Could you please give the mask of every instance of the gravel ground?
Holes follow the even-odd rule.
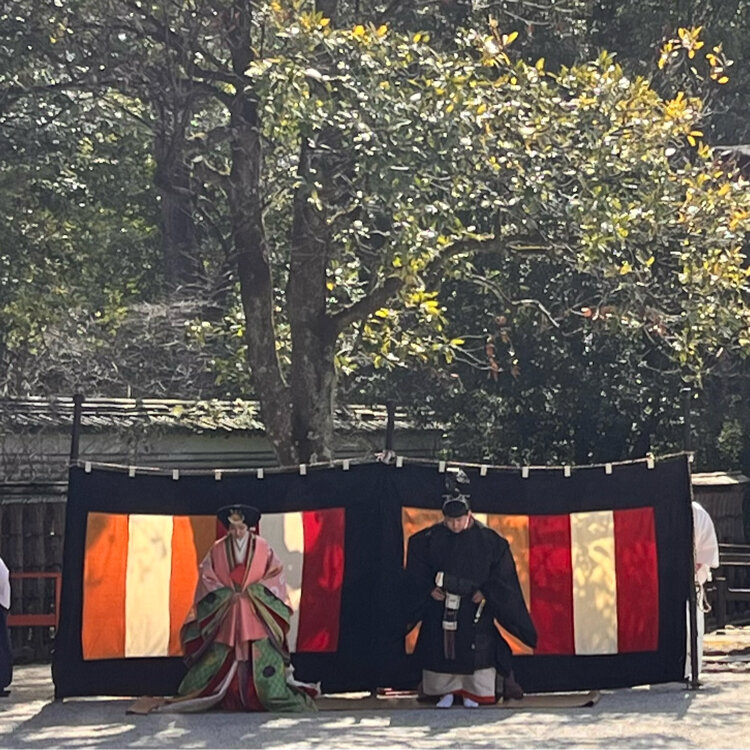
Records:
[[[569,709],[541,709],[530,711],[488,708],[439,710],[433,708],[323,712],[313,715],[245,714],[155,715],[135,716],[124,713],[133,700],[100,698],[54,701],[49,665],[16,666],[11,697],[0,699],[0,748],[343,748],[398,747],[421,748],[463,747],[534,748],[570,747],[647,748],[750,748],[750,628],[733,628],[707,636],[703,688],[690,692],[680,683],[603,692],[600,700],[594,707]]]

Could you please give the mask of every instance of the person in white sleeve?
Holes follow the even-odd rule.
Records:
[[[704,590],[705,583],[711,580],[711,569],[719,567],[719,548],[714,524],[708,512],[698,502],[692,501],[694,532],[695,560],[695,578],[697,605],[696,616],[698,667],[698,678],[702,669],[703,642],[705,627],[705,614],[709,609]],[[685,671],[687,679],[691,677],[691,662],[689,620],[689,609],[688,611],[688,634],[687,651]]]
[[[8,687],[12,679],[12,653],[7,624],[7,615],[10,608],[11,595],[9,569],[0,557],[0,698],[9,695]]]

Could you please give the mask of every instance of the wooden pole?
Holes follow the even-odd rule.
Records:
[[[70,461],[71,465],[78,461],[79,455],[79,446],[82,410],[84,398],[82,394],[74,394],[73,399],[74,409],[71,436]]]
[[[689,486],[690,535],[691,542],[690,549],[690,579],[688,599],[689,603],[689,623],[691,679],[689,681],[689,689],[696,690],[700,687],[699,676],[699,664],[697,622],[697,594],[695,582],[695,534],[692,508],[693,494],[691,472],[690,452],[692,448],[691,423],[691,407],[692,389],[686,386],[682,390],[683,398],[683,441],[684,449],[687,453]]]
[[[387,419],[385,441],[385,451],[393,451],[395,424],[395,401],[390,400],[386,403],[387,415]]]

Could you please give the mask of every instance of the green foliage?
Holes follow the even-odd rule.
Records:
[[[430,17],[427,2],[405,2],[390,24],[381,17],[385,2],[357,15],[358,4],[341,4],[337,25],[305,1],[260,3],[239,9],[227,3],[157,4],[88,0],[40,10],[25,1],[2,17],[0,52],[9,65],[0,83],[9,103],[0,123],[10,134],[3,162],[0,207],[13,222],[0,239],[0,302],[9,321],[3,347],[33,347],[49,319],[62,318],[68,305],[106,320],[114,331],[132,302],[151,299],[168,285],[160,269],[157,196],[185,196],[207,274],[220,275],[261,242],[273,284],[273,319],[247,317],[255,287],[225,283],[211,315],[190,325],[191,341],[211,346],[221,388],[248,389],[248,363],[254,376],[269,369],[255,360],[247,333],[271,327],[282,376],[293,369],[295,326],[336,331],[331,361],[350,389],[360,388],[358,378],[438,365],[435,399],[479,393],[469,420],[486,425],[477,452],[492,451],[500,424],[507,432],[502,450],[512,461],[535,454],[613,457],[633,448],[632,434],[645,431],[672,409],[675,388],[687,378],[699,384],[725,357],[746,356],[750,337],[745,239],[750,219],[747,183],[703,141],[710,115],[696,89],[684,92],[671,61],[654,84],[658,44],[642,36],[642,53],[635,54],[634,21],[638,8],[661,18],[655,3],[624,3],[613,16],[622,63],[605,51],[581,60],[583,47],[595,48],[607,14],[591,17],[589,2],[520,3],[534,17],[516,33],[505,22],[517,8],[515,3],[450,3]],[[324,268],[321,311],[292,294],[299,234],[314,235]],[[688,35],[687,53],[703,52],[691,18],[674,24]],[[236,244],[257,214],[255,246]],[[13,51],[27,44],[35,64],[22,67]],[[244,195],[236,187],[257,166],[258,178]],[[251,165],[246,157],[259,133],[261,159]],[[594,435],[617,433],[610,447]],[[546,40],[565,38],[553,55]],[[488,379],[486,390],[464,365]],[[493,14],[489,27],[472,13]],[[645,61],[640,71],[626,53]],[[444,377],[445,362],[458,378]]]

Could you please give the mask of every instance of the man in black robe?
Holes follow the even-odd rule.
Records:
[[[524,692],[515,681],[511,666],[511,649],[495,627],[495,619],[509,632],[531,647],[536,645],[537,635],[524,601],[510,547],[505,539],[473,518],[466,495],[455,490],[443,503],[443,521],[412,536],[408,544],[406,569],[410,592],[410,625],[421,623],[415,654],[422,667],[422,692],[427,696],[438,697],[438,707],[451,707],[456,695],[461,696],[465,706],[474,707],[481,703],[497,702],[496,684],[498,672],[503,678],[503,687],[500,693],[504,698],[521,698]]]

